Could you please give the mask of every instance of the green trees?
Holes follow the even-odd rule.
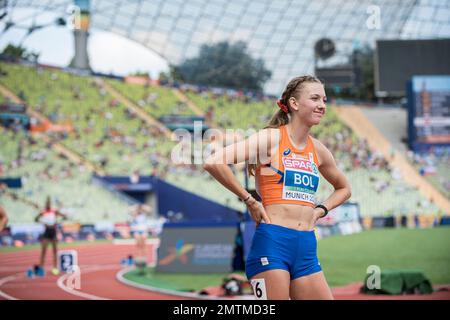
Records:
[[[30,61],[31,62],[36,62],[39,57],[39,53],[29,52],[23,47],[21,46],[15,46],[11,44],[8,44],[0,55],[2,58],[14,61],[20,61],[21,59]]]
[[[360,74],[360,82],[355,94],[357,98],[364,100],[371,101],[375,101],[374,88],[374,51],[369,47],[365,47],[360,50],[355,50],[354,55],[356,62],[357,67]]]
[[[213,86],[237,89],[246,89],[250,90],[261,91],[264,84],[271,76],[271,72],[265,68],[264,63],[261,59],[255,59],[251,57],[247,51],[247,45],[243,42],[239,42],[231,44],[227,42],[220,42],[212,45],[202,45],[198,56],[184,61],[179,65],[172,68],[171,73],[176,80],[181,80],[192,84]]]

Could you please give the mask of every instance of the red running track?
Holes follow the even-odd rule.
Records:
[[[81,270],[81,285],[80,290],[71,290],[64,286],[64,275],[55,276],[49,273],[44,277],[31,279],[26,277],[26,270],[36,263],[39,259],[39,250],[31,250],[9,253],[0,253],[0,300],[9,299],[44,300],[75,300],[98,299],[131,300],[164,300],[187,299],[181,297],[149,291],[128,286],[118,281],[115,275],[122,269],[120,262],[122,258],[133,252],[135,246],[129,245],[97,244],[81,245],[67,248],[63,250],[78,250],[78,264]],[[366,295],[358,293],[362,283],[355,283],[347,286],[332,289],[334,297],[339,300],[376,300],[387,299],[391,300],[398,299],[402,300],[411,299],[427,299],[450,300],[450,286],[442,286],[436,287],[444,290],[428,295],[379,296]],[[47,255],[47,270],[50,266],[51,250]],[[152,257],[148,257],[150,262]]]
[[[134,246],[130,245],[94,244],[64,248],[64,250],[78,250],[78,262],[81,272],[80,290],[70,290],[66,291],[58,285],[58,279],[64,275],[55,276],[48,272],[44,278],[36,277],[32,279],[26,277],[26,270],[39,261],[39,250],[31,250],[9,253],[0,253],[0,300],[9,299],[44,300],[80,300],[93,299],[140,300],[144,299],[148,300],[181,299],[176,296],[167,295],[131,287],[121,283],[116,279],[116,275],[122,268],[120,264],[121,259],[134,251]],[[51,266],[52,253],[50,249],[46,256],[47,272]]]

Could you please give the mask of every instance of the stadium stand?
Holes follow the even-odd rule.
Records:
[[[143,122],[107,94],[94,78],[87,78],[70,74],[55,70],[36,69],[18,65],[2,64],[1,67],[8,73],[0,81],[7,87],[14,91],[19,97],[26,101],[31,108],[45,115],[53,123],[67,123],[73,127],[73,131],[54,134],[54,136],[70,149],[75,150],[82,156],[105,170],[128,175],[137,170],[144,170],[150,156],[163,152],[167,153],[170,148],[164,148],[165,144],[159,142],[163,137],[157,129],[145,126]],[[137,152],[138,148],[147,152]]]
[[[0,143],[2,147],[0,151],[0,176],[7,174],[11,177],[21,177],[23,186],[20,190],[11,189],[11,193],[16,194],[18,198],[26,199],[42,208],[45,201],[46,196],[50,195],[56,205],[69,215],[69,219],[82,223],[89,223],[94,221],[105,220],[114,222],[126,220],[128,204],[118,197],[92,182],[90,173],[84,166],[77,166],[55,154],[46,144],[22,131],[8,130],[0,127]],[[19,200],[15,200],[9,197],[0,197],[2,205],[10,215],[10,223],[24,223],[33,221],[38,209]]]
[[[450,199],[450,154],[443,152],[438,153],[433,151],[426,155],[415,153],[408,151],[407,154],[408,160],[411,161],[422,176],[423,176],[438,189],[448,199]]]
[[[108,80],[107,82],[123,94],[128,98],[136,102],[141,107],[152,115],[153,117],[158,118],[163,115],[174,114],[189,115],[193,115],[193,113],[186,104],[179,100],[174,94],[170,88],[149,85],[145,86],[137,84],[130,84],[116,80]]]

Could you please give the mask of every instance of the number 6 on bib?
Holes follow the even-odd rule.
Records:
[[[255,280],[251,280],[251,283],[256,300],[267,300],[267,294],[266,290],[265,281],[264,279],[253,279]]]

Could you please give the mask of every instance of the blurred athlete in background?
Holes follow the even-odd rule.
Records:
[[[51,203],[50,197],[47,196],[45,207],[36,217],[34,221],[42,223],[46,226],[44,232],[41,237],[41,251],[39,267],[41,272],[43,273],[45,262],[45,257],[47,249],[48,244],[51,243],[53,248],[53,265],[52,272],[55,276],[59,274],[59,270],[57,266],[57,246],[58,242],[57,235],[57,218],[60,217],[66,220],[66,216],[56,209],[52,208]]]
[[[149,219],[152,212],[152,207],[143,203],[138,205],[134,205],[129,208],[131,219],[130,223],[131,231],[133,235],[136,240],[136,263],[142,262],[143,264],[146,260],[146,241],[148,237]]]

